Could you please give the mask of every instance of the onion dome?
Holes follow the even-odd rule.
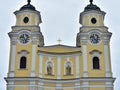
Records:
[[[28,4],[27,4],[20,8],[20,11],[25,10],[31,10],[35,11],[36,10],[34,6],[29,3],[32,1],[28,0]]]
[[[90,0],[90,4],[86,6],[84,10],[85,12],[88,11],[94,10],[97,11],[101,11],[99,7],[98,6],[93,4],[93,0]]]

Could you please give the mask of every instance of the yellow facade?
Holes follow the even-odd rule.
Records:
[[[43,36],[41,31],[39,25],[42,22],[41,17],[39,11],[35,10],[37,9],[29,3],[25,5],[19,10],[15,12],[16,18],[16,25],[12,27],[12,31],[9,34],[11,42],[9,67],[8,71],[8,75],[5,79],[7,83],[7,90],[113,90],[113,86],[115,78],[113,78],[112,73],[110,50],[110,39],[112,34],[108,31],[108,29],[104,24],[104,20],[105,12],[101,11],[99,7],[91,3],[85,7],[84,11],[80,14],[80,23],[82,26],[79,31],[77,35],[76,42],[76,46],[68,46],[59,44],[57,45],[48,46],[44,46],[44,36]]]

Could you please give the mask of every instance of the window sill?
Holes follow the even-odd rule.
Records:
[[[17,69],[20,70],[29,70],[27,69]]]
[[[92,70],[97,71],[98,70],[98,71],[102,69],[92,69]]]
[[[52,74],[53,75],[47,74],[44,75],[49,76],[56,76]]]
[[[74,74],[69,74],[71,75],[63,75],[66,76],[74,76]]]

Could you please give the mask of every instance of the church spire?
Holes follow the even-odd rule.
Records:
[[[90,4],[93,4],[93,0],[90,0]]]
[[[30,4],[31,0],[28,0],[28,4]]]

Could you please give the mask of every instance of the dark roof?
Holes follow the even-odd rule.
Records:
[[[99,7],[98,6],[93,4],[94,3],[90,3],[90,4],[86,6],[84,10],[85,12],[88,11],[94,10],[97,11],[101,11]]]
[[[20,8],[20,11],[25,10],[31,10],[35,11],[36,10],[34,6],[28,3],[29,4],[27,4]]]

